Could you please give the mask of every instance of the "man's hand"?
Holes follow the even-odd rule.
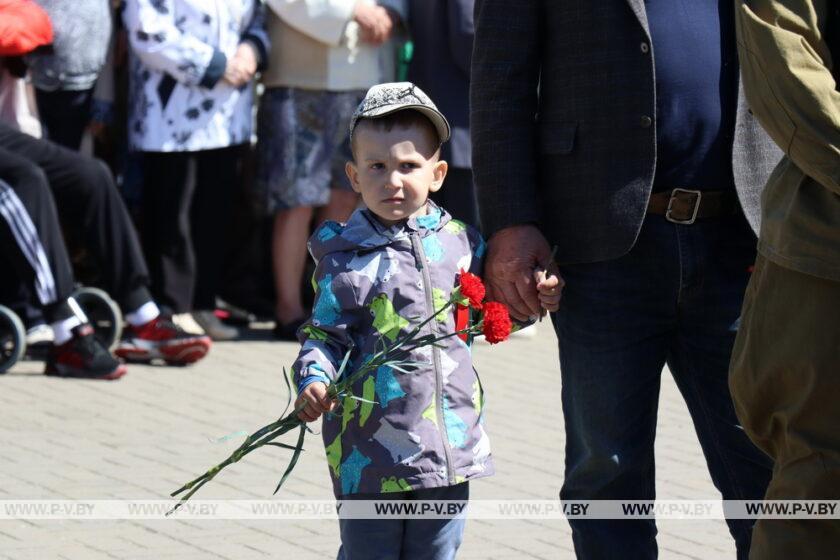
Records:
[[[556,266],[552,263],[546,262],[552,257],[548,242],[536,227],[531,225],[519,225],[502,229],[495,233],[488,243],[488,254],[485,262],[484,281],[487,291],[487,298],[505,304],[513,318],[522,322],[539,317],[542,305],[538,285],[542,285],[545,297],[542,301],[548,305],[556,305],[559,301],[559,292],[562,288],[562,279],[555,272],[552,276],[558,280],[556,285],[549,279],[536,279],[534,270],[549,267],[549,271],[556,271]],[[557,293],[548,293],[555,289]],[[546,309],[554,310],[546,305]]]
[[[354,9],[353,18],[360,26],[360,37],[362,41],[374,45],[380,45],[389,39],[393,30],[395,24],[394,20],[388,10],[380,6],[372,5],[358,1]]]
[[[257,55],[253,46],[247,42],[243,42],[238,47],[236,52],[233,57],[228,60],[223,79],[231,85],[235,87],[239,87],[249,82],[255,75],[257,68]]]
[[[323,413],[332,411],[337,406],[337,402],[330,399],[328,395],[328,388],[326,384],[322,382],[312,382],[304,388],[295,402],[296,408],[305,402],[306,406],[298,413],[298,418],[305,422],[311,422],[317,420]]]

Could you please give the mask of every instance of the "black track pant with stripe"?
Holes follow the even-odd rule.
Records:
[[[15,275],[33,288],[39,302],[43,306],[45,318],[51,322],[67,318],[73,314],[66,301],[73,291],[74,284],[71,266],[61,234],[54,202],[51,194],[45,184],[33,182],[26,188],[17,191],[0,178],[0,247],[1,261],[7,263],[9,268],[3,271],[3,275]],[[0,160],[4,157],[0,151]]]
[[[44,253],[51,266],[59,299],[67,289],[72,290],[72,279],[65,246],[55,214],[59,217],[65,233],[78,242],[92,258],[99,276],[96,283],[110,294],[125,312],[133,311],[151,299],[148,288],[149,277],[136,232],[108,168],[100,161],[67,149],[45,140],[36,139],[0,123],[0,178],[10,186],[25,207],[29,200],[34,206],[29,212],[43,246]],[[19,262],[30,262],[25,253],[26,249],[15,240],[14,249],[2,244],[2,261],[17,258]],[[31,271],[23,277],[39,297],[36,271]],[[41,208],[49,194],[54,202],[51,211]],[[7,220],[0,220],[0,231],[9,232]],[[63,253],[64,263],[59,262],[58,253]],[[43,224],[42,220],[53,220],[49,226]],[[63,284],[69,279],[69,289]],[[18,257],[10,256],[17,251]]]

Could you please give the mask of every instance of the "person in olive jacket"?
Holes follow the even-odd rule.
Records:
[[[745,93],[752,111],[785,154],[766,186],[762,200],[762,223],[755,269],[747,291],[740,328],[733,354],[730,383],[738,417],[750,438],[776,461],[766,500],[840,500],[840,379],[837,362],[840,351],[840,136],[840,5],[830,0],[739,0],[737,14],[738,42]],[[835,558],[840,550],[840,523],[835,519],[760,519],[755,527],[750,559]]]

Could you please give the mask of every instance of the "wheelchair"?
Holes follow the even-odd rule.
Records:
[[[120,339],[123,327],[121,310],[114,300],[103,290],[90,287],[80,287],[73,293],[73,297],[87,317],[94,330],[94,335],[102,345],[110,351],[113,351]],[[6,306],[0,305],[0,374],[5,373],[26,355],[26,330],[23,323],[15,312]]]

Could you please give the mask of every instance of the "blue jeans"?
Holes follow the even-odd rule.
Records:
[[[451,519],[338,519],[342,544],[338,552],[337,560],[453,560],[461,543],[465,524],[465,517]],[[464,482],[454,486],[385,494],[356,494],[342,497],[342,499],[401,500],[467,500],[469,496],[469,482]]]
[[[662,368],[667,364],[687,405],[713,481],[725,499],[762,499],[771,476],[771,460],[752,444],[737,421],[728,386],[728,366],[750,267],[755,261],[756,238],[741,215],[732,217],[701,220],[692,225],[675,225],[658,216],[647,216],[634,249],[620,258],[604,262],[561,266],[561,273],[566,282],[559,311],[552,316],[559,341],[563,406],[566,434],[565,478],[560,495],[562,500],[655,499],[654,443]],[[657,557],[654,520],[571,520],[574,544],[578,559],[653,559]],[[735,540],[739,559],[748,558],[753,520],[728,520],[729,529]]]

